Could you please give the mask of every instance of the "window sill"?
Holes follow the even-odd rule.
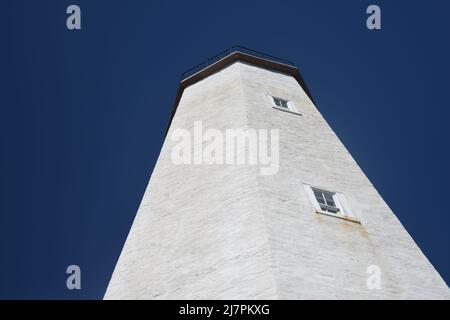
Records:
[[[329,213],[329,212],[318,210],[316,208],[316,213],[340,219],[348,221],[359,224],[361,224],[361,223],[358,219],[354,218],[355,217],[341,215]]]
[[[302,114],[298,112],[290,110],[275,106],[271,106],[275,109],[289,113],[297,115],[302,116]]]

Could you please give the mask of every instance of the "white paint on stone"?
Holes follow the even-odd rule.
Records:
[[[185,89],[148,186],[105,295],[106,299],[450,299],[449,288],[420,250],[331,129],[296,80],[291,76],[240,62],[235,63]],[[280,171],[274,176],[260,176],[258,168],[246,165],[176,165],[171,162],[170,153],[174,143],[170,141],[170,134],[176,127],[191,130],[196,120],[202,120],[204,128],[226,129],[231,128],[280,129]],[[317,214],[304,188],[304,184],[320,186],[339,191],[362,224]],[[292,101],[300,115],[283,112],[272,107],[267,97],[273,95]],[[371,264],[381,268],[381,290],[368,290],[366,270]]]

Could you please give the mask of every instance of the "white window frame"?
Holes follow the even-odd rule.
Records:
[[[312,186],[304,183],[305,190],[314,208],[316,213],[343,219],[358,223],[361,223],[359,218],[354,214],[349,205],[344,195],[341,193],[331,190],[327,188]],[[339,211],[335,213],[323,210],[314,193],[314,189],[332,194],[333,199],[335,206]]]
[[[301,113],[299,113],[298,109],[292,101],[288,99],[273,95],[268,95],[269,101],[270,99],[271,106],[275,109],[299,115],[301,115]],[[281,107],[276,105],[275,100],[276,99],[287,102],[287,108]]]
[[[273,101],[275,105],[276,106],[280,108],[287,109],[289,110],[289,101],[285,99],[277,97],[272,96]],[[277,104],[277,100],[280,104],[280,105]]]

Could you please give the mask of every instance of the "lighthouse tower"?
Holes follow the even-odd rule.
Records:
[[[167,134],[156,165],[106,292],[105,299],[450,299],[449,288],[381,197],[317,109],[298,70],[292,63],[240,47],[234,47],[184,74],[180,84]],[[226,131],[232,129],[239,129],[236,139],[244,137],[244,151],[252,152],[250,132],[257,132],[257,151],[266,145],[270,162],[262,165],[259,155],[254,162],[225,161],[227,155],[219,153],[215,161],[195,161],[200,152],[194,141],[200,133],[204,139],[199,141],[204,153],[212,139],[204,138],[206,130],[214,130],[216,141],[224,145],[228,143]],[[186,152],[181,160],[173,155],[180,149],[181,133],[190,133],[192,153]],[[229,148],[223,148],[223,153],[231,152]]]

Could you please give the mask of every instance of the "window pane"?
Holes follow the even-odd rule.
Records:
[[[326,192],[322,193],[324,194],[326,200],[333,200],[332,195],[331,193]]]
[[[332,194],[328,193],[324,193],[324,195],[326,202],[329,206],[333,206],[334,208],[335,204],[335,203],[333,199]]]
[[[326,204],[323,198],[321,197],[316,197],[316,199],[319,203],[320,204],[324,204],[325,205]]]
[[[288,108],[288,101],[283,99],[272,97],[274,102],[276,106],[284,108]]]
[[[321,204],[326,204],[325,200],[324,200],[322,192],[321,192],[317,190],[313,190],[316,200]]]
[[[314,194],[316,198],[321,197],[322,197],[322,192],[319,191],[315,189],[313,189]]]

